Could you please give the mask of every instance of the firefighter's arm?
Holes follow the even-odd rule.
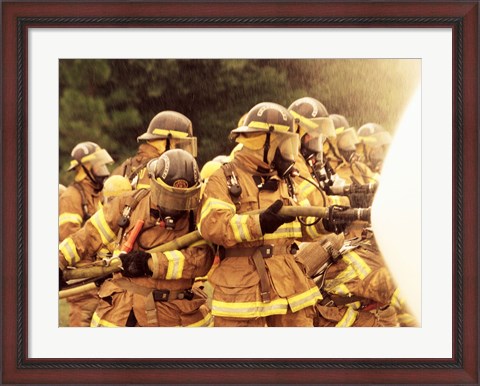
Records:
[[[153,253],[148,261],[148,265],[154,279],[164,279],[168,280],[183,279],[192,279],[206,275],[212,266],[214,258],[214,250],[212,246],[204,240],[200,240],[188,247],[180,250],[175,250]]]
[[[297,185],[298,199],[300,206],[327,206],[328,200],[316,187],[307,180],[303,180]],[[305,241],[305,242],[318,240],[322,238],[330,232],[324,228],[324,220],[313,217],[307,217],[305,218],[301,218],[301,224],[302,236],[301,241]]]
[[[198,229],[203,238],[215,244],[227,247],[231,247],[239,243],[253,241],[261,239],[263,235],[260,226],[259,215],[237,214],[235,206],[229,195],[225,176],[220,169],[210,177],[207,183],[202,199],[202,205]]]
[[[115,199],[98,211],[87,221],[83,227],[60,243],[59,248],[59,266],[63,269],[67,266],[75,266],[81,260],[93,261],[96,254],[103,245],[107,245],[111,243],[116,239],[118,230],[118,222],[119,212],[117,199]]]
[[[76,232],[82,227],[83,221],[83,212],[81,194],[74,188],[70,186],[60,198],[59,203],[59,241],[63,241],[68,236]]]

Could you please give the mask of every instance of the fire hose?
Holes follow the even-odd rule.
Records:
[[[73,269],[64,270],[64,278],[66,281],[73,280],[86,280],[80,285],[59,291],[59,298],[64,298],[79,294],[93,289],[98,286],[95,282],[112,274],[121,271],[121,260],[117,255],[110,259],[109,265],[95,265]],[[371,213],[370,208],[321,207],[316,206],[302,207],[285,206],[280,209],[279,214],[295,217],[307,217],[328,218],[332,221],[347,223],[354,221],[370,221]],[[184,248],[198,241],[202,240],[200,233],[196,230],[152,249],[146,250],[147,253],[154,253],[170,251]],[[128,253],[132,248],[134,242],[144,223],[138,228],[138,221],[122,249],[121,253]],[[262,213],[264,209],[243,213],[253,215]]]

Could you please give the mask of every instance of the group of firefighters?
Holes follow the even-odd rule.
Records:
[[[191,121],[179,112],[163,111],[154,116],[145,133],[137,138],[139,145],[137,154],[126,160],[110,174],[107,165],[114,162],[106,150],[92,142],[83,142],[74,147],[69,170],[75,173],[74,182],[59,194],[59,277],[60,293],[83,286],[88,281],[96,284],[84,290],[68,292],[69,326],[114,327],[187,327],[198,326],[293,327],[416,326],[416,321],[410,314],[376,244],[368,216],[391,135],[381,125],[369,123],[355,130],[342,115],[330,114],[321,102],[310,96],[295,101],[287,108],[272,102],[259,103],[243,116],[230,136],[237,144],[230,155],[219,155],[199,169],[197,162],[197,144]],[[93,267],[103,269],[114,267],[108,274],[72,280]]]

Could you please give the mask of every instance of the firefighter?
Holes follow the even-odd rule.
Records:
[[[59,241],[63,240],[69,235],[80,229],[85,222],[101,207],[102,197],[102,190],[105,179],[111,174],[106,165],[113,162],[113,160],[105,149],[100,148],[100,146],[92,142],[83,142],[76,145],[73,149],[71,155],[72,159],[68,171],[75,171],[74,181],[62,194],[59,200]]]
[[[293,118],[286,108],[275,103],[263,102],[251,108],[244,121],[244,125],[231,131],[232,138],[243,145],[234,155],[233,161],[224,165],[210,177],[202,197],[202,209],[199,224],[199,230],[203,238],[220,246],[221,263],[208,279],[213,286],[212,312],[215,326],[246,326],[251,327],[276,326],[313,326],[314,305],[321,297],[318,289],[311,279],[305,275],[302,267],[295,259],[296,246],[295,240],[304,238],[310,241],[330,232],[331,225],[327,219],[307,228],[293,217],[278,214],[283,205],[295,206],[308,205],[296,192],[296,188],[290,176],[298,151],[298,135],[294,133]],[[263,209],[262,214],[247,214],[255,209]]]
[[[131,252],[119,254],[123,269],[103,284],[99,291],[100,301],[91,321],[91,326],[115,327],[120,326],[208,326],[212,324],[212,318],[205,304],[205,298],[193,293],[191,289],[195,277],[206,275],[212,264],[214,251],[204,239],[180,250],[152,253],[144,252],[194,230],[196,226],[195,213],[198,208],[200,188],[200,178],[197,163],[191,154],[181,149],[172,149],[148,162],[147,169],[150,178],[151,188],[138,190],[116,197],[95,214],[80,231],[65,240],[60,246],[59,261],[60,269],[78,265],[81,260],[91,260],[102,246],[115,240],[121,246],[138,223],[142,227]]]
[[[133,189],[149,188],[149,178],[146,169],[146,165],[150,160],[159,156],[169,149],[181,148],[188,151],[195,157],[197,156],[197,141],[193,134],[192,122],[185,116],[179,112],[171,111],[162,111],[152,118],[146,131],[137,138],[137,142],[141,142],[136,155],[127,159],[111,173],[124,176],[130,179]]]
[[[362,162],[366,163],[374,173],[380,173],[385,156],[388,150],[388,148],[392,140],[391,134],[380,125],[375,123],[368,123],[361,126],[357,131],[360,141],[359,152],[361,155]]]
[[[316,277],[316,281],[322,293],[323,298],[317,305],[317,314],[315,318],[315,326],[395,326],[397,321],[394,307],[389,307],[395,288],[379,252],[375,248],[373,237],[356,240],[355,250],[349,250],[344,256],[340,253],[345,237],[342,232],[339,236],[330,235],[328,253],[323,246],[324,241],[302,244],[298,259],[302,261],[307,268],[312,266],[316,269],[306,269],[311,276],[317,275],[317,270],[330,259],[331,264],[321,277]],[[346,130],[349,134],[349,125],[345,117],[337,114],[328,114],[320,101],[306,97],[295,101],[289,108],[295,118],[296,131],[300,134],[300,156],[295,165],[299,171],[299,177],[303,180],[299,185],[301,190],[308,194],[310,201],[314,201],[313,195],[317,195],[327,205],[350,205],[349,197],[332,195],[328,190],[327,180],[334,184],[344,180],[340,178],[330,169],[329,173],[325,169],[330,166],[327,158],[330,150],[336,160],[335,152],[343,161],[350,148],[344,144],[345,138],[341,133]],[[347,231],[348,236],[357,227],[361,233],[368,224],[357,222],[336,230]],[[331,137],[324,149],[322,132]],[[337,141],[337,131],[341,141]],[[320,187],[327,190],[320,190],[315,187]],[[333,297],[338,303],[332,302]],[[326,198],[325,192],[330,193]],[[308,177],[313,178],[313,182]]]

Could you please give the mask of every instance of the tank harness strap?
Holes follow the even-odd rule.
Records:
[[[118,221],[119,231],[117,237],[117,246],[119,246],[124,235],[125,230],[129,226],[130,222],[130,217],[132,213],[135,209],[139,202],[148,194],[149,190],[147,189],[138,189],[135,193],[127,202],[122,212],[122,215]]]
[[[241,209],[240,208],[240,198],[242,191],[242,189],[238,181],[236,174],[235,174],[233,165],[230,163],[226,163],[221,166],[227,181],[227,185],[230,196],[237,210]]]
[[[271,301],[270,290],[270,284],[264,259],[269,258],[275,253],[276,255],[285,254],[293,254],[294,249],[292,249],[292,245],[282,245],[276,246],[267,244],[257,247],[249,247],[241,248],[243,247],[225,249],[225,257],[240,257],[251,256],[260,279],[260,286],[261,298],[263,303],[268,303]]]
[[[91,215],[88,211],[88,204],[87,202],[85,193],[83,188],[79,183],[75,182],[73,185],[79,192],[81,196],[82,200],[83,217],[83,221],[86,222],[91,216]]]
[[[182,299],[191,300],[194,296],[190,289],[174,291],[166,289],[154,289],[138,285],[124,278],[115,279],[115,284],[121,288],[132,293],[144,296],[145,306],[145,310],[147,318],[147,324],[151,326],[158,326],[158,320],[156,306],[155,302],[163,302]]]

